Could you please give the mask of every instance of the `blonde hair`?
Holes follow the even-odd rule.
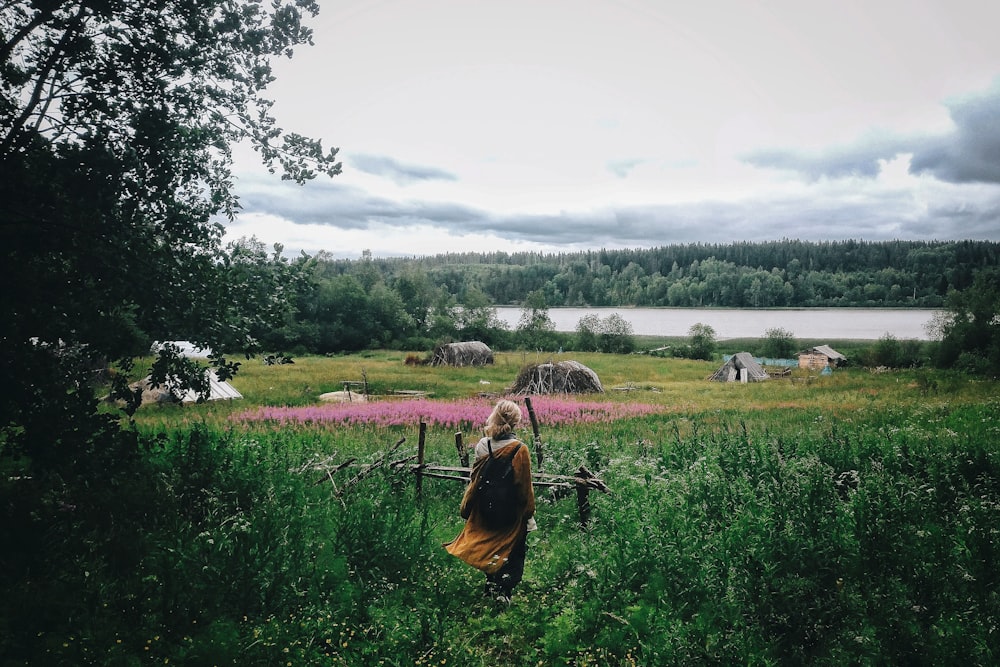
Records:
[[[499,438],[508,434],[512,433],[519,424],[522,418],[522,414],[519,406],[512,401],[504,399],[498,402],[487,420],[484,430],[485,435],[490,438]]]

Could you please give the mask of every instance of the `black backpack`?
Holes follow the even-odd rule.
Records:
[[[489,454],[479,471],[476,489],[476,501],[480,516],[485,527],[494,530],[510,528],[516,520],[518,515],[517,491],[514,484],[513,458],[523,443],[517,442],[514,451],[510,456],[494,457],[491,444],[488,439],[487,444]]]

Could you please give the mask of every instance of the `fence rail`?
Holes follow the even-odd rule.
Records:
[[[407,470],[414,475],[416,495],[422,495],[424,478],[450,480],[468,484],[471,478],[472,468],[469,463],[469,448],[463,441],[462,432],[455,433],[454,437],[460,465],[452,466],[429,463],[425,460],[427,425],[422,419],[419,423],[417,453],[395,460],[390,460],[407,439],[402,438],[369,464],[358,464],[353,457],[343,462],[334,464],[335,454],[324,461],[309,467],[314,470],[319,470],[323,473],[314,484],[330,481],[336,498],[341,499],[346,491],[381,468],[396,470]],[[589,493],[594,490],[607,494],[611,491],[597,475],[581,465],[573,475],[562,475],[546,473],[541,470],[543,462],[543,447],[538,422],[529,397],[526,401],[534,438],[533,442],[538,469],[532,472],[532,486],[552,489],[554,500],[570,494],[575,488],[581,528],[586,528],[591,512]],[[356,473],[339,487],[333,474],[348,468],[357,468]]]

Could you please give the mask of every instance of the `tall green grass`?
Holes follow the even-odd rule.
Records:
[[[582,464],[602,475],[612,494],[591,493],[592,521],[581,531],[573,497],[557,499],[539,490],[538,531],[530,535],[525,579],[509,607],[482,598],[482,577],[440,548],[462,528],[457,513],[461,484],[427,478],[418,497],[411,473],[380,469],[356,486],[346,486],[357,467],[326,477],[323,466],[357,456],[359,465],[374,461],[402,436],[399,458],[415,453],[418,426],[276,427],[228,422],[229,412],[253,405],[300,405],[365,369],[370,381],[400,388],[426,387],[438,401],[466,397],[516,374],[519,358],[483,370],[403,367],[404,355],[386,352],[354,357],[299,360],[294,367],[247,367],[236,382],[246,401],[139,411],[143,455],[107,490],[106,517],[82,516],[58,504],[4,533],[42,535],[53,550],[17,580],[6,580],[0,664],[369,665],[690,665],[995,664],[1000,656],[1000,591],[996,568],[1000,514],[1000,462],[997,385],[948,375],[931,388],[914,373],[873,375],[857,370],[801,382],[729,385],[704,382],[715,365],[665,359],[579,355],[612,388],[605,400],[660,402],[666,413],[603,423],[543,427],[547,473],[570,473]],[[426,436],[428,461],[456,464],[453,433],[431,428]],[[19,502],[8,484],[4,503]]]

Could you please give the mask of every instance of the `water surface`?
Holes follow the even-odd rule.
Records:
[[[549,315],[559,332],[574,332],[581,317],[591,314],[604,318],[615,312],[632,324],[634,335],[687,336],[692,325],[699,323],[711,326],[719,340],[731,338],[761,338],[769,328],[781,328],[791,332],[795,338],[822,339],[877,339],[889,334],[900,340],[906,339],[929,340],[926,326],[938,311],[929,309],[823,308],[777,309],[724,309],[580,307],[549,308]],[[521,313],[519,307],[497,307],[497,315],[513,329],[517,326]]]

